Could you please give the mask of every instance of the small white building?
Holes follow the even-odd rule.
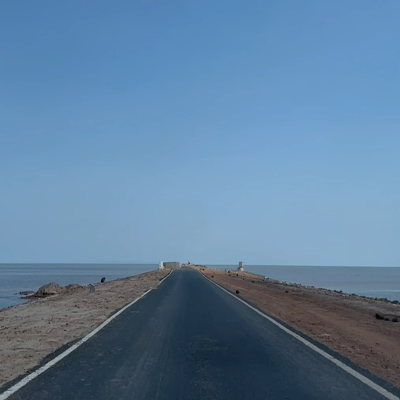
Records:
[[[179,262],[164,262],[163,264],[165,268],[174,269],[180,269],[181,267],[181,263]]]
[[[162,261],[160,261],[159,264],[159,268],[158,269],[160,270],[164,269],[164,266]]]
[[[241,261],[239,262],[238,271],[244,271],[244,265],[243,261]]]

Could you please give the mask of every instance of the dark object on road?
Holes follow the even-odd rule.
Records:
[[[239,290],[236,290],[236,294],[239,294],[240,293]]]
[[[394,318],[393,317],[392,322],[399,322],[398,318]]]
[[[104,276],[102,279],[101,277],[101,283],[104,283],[106,279]]]
[[[377,313],[375,315],[376,319],[380,320],[384,320],[384,318],[381,314]]]

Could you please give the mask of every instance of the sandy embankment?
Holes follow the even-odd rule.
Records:
[[[400,305],[378,300],[321,289],[317,289],[301,285],[283,284],[278,281],[266,279],[262,276],[245,272],[231,271],[230,273],[218,270],[204,269],[204,274],[234,293],[239,290],[239,295],[257,306],[271,316],[277,318],[346,357],[355,363],[400,388],[400,323],[376,319],[375,314],[379,313],[391,319],[397,317],[400,321]]]
[[[91,293],[88,287],[83,287],[58,294],[50,297],[34,300],[28,303],[8,308],[0,311],[0,387],[36,366],[47,356],[62,346],[81,338],[103,322],[113,313],[138,297],[151,288],[157,286],[160,280],[169,273],[169,269],[160,271],[154,271],[126,278],[95,285],[95,291]]]

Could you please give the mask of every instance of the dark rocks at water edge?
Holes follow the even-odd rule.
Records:
[[[23,291],[19,292],[19,295],[26,296],[32,295],[36,292],[32,291],[29,291],[29,290],[27,291]]]
[[[55,295],[62,293],[70,293],[85,287],[75,283],[73,283],[63,287],[55,282],[51,282],[41,286],[37,292],[29,291],[21,292],[20,294],[25,296],[24,298],[26,299],[43,298]]]
[[[56,283],[52,282],[51,282],[40,287],[39,290],[31,297],[45,297],[57,294],[62,292],[63,291],[63,287]]]
[[[101,283],[104,283],[106,279],[107,278],[103,277],[101,279]]]

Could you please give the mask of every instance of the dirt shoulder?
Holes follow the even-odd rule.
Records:
[[[161,279],[168,274],[169,270],[154,271],[126,278],[95,285],[95,291],[91,292],[89,287],[71,287],[59,294],[39,299],[33,300],[28,303],[8,308],[0,311],[0,387],[36,366],[47,356],[62,346],[83,337],[104,321],[113,313],[138,297],[151,288],[156,287]]]
[[[391,319],[397,317],[400,321],[400,305],[389,302],[340,293],[333,291],[292,284],[286,284],[247,272],[211,270],[206,268],[202,271],[205,275],[232,292],[239,290],[241,297],[256,305],[270,316],[278,318],[299,331],[322,343],[331,349],[341,354],[365,369],[389,382],[395,386],[400,387],[400,322],[391,322]],[[390,321],[376,320],[376,312],[390,319]]]

